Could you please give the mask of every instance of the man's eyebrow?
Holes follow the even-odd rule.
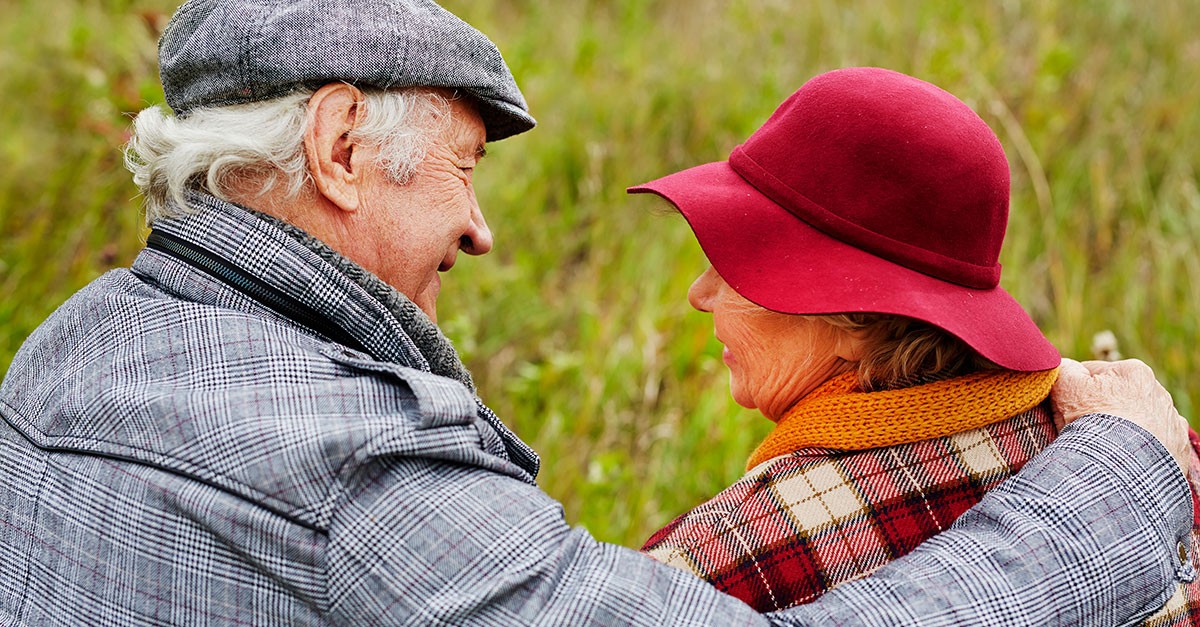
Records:
[[[477,160],[480,160],[487,156],[487,151],[484,145],[480,144],[475,152],[475,156]]]

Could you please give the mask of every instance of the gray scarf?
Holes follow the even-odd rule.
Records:
[[[255,216],[277,227],[314,252],[368,292],[391,312],[428,362],[432,373],[459,381],[474,393],[476,389],[470,374],[463,364],[451,343],[425,313],[408,298],[367,270],[337,252],[299,227],[258,211],[248,210]]]

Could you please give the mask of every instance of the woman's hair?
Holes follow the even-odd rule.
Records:
[[[837,328],[856,333],[865,341],[866,350],[857,364],[857,377],[860,388],[866,391],[894,389],[998,367],[980,355],[964,342],[942,329],[918,320],[901,316],[867,313],[849,313],[808,316]]]
[[[198,109],[181,118],[166,115],[158,105],[140,111],[133,122],[132,137],[125,148],[125,164],[144,197],[147,224],[188,211],[184,193],[190,189],[201,189],[229,202],[234,191],[250,189],[261,195],[281,185],[290,199],[296,197],[310,181],[303,142],[308,102],[315,90],[302,88],[284,96],[262,102]],[[361,124],[352,133],[352,139],[381,148],[376,164],[398,183],[406,182],[423,159],[431,138],[450,117],[446,97],[430,89],[415,88],[399,90],[363,89],[365,112]]]

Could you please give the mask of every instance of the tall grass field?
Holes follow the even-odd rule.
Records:
[[[540,485],[564,503],[567,517],[607,541],[636,546],[658,527],[739,477],[748,454],[770,428],[764,417],[733,404],[709,318],[686,305],[685,290],[706,264],[686,225],[653,196],[626,196],[624,188],[699,163],[722,159],[808,77],[837,67],[884,66],[931,81],[965,100],[995,129],[1010,156],[1013,190],[1002,285],[1021,301],[1064,355],[1088,359],[1093,334],[1109,329],[1125,353],[1152,365],[1185,415],[1195,418],[1200,400],[1200,252],[1200,38],[1195,0],[1002,0],[958,3],[891,0],[446,0],[445,6],[490,35],[504,52],[540,124],[534,132],[495,144],[475,176],[482,205],[497,240],[492,255],[461,260],[446,277],[439,317],[480,383],[483,399],[544,456]],[[5,371],[24,338],[70,294],[108,269],[130,264],[145,237],[139,199],[119,156],[132,113],[164,100],[157,79],[155,40],[174,6],[170,0],[2,0],[0,12],[0,371]]]

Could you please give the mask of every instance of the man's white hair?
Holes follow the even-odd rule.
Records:
[[[311,182],[303,143],[306,121],[306,105],[315,90],[303,88],[280,98],[254,103],[198,109],[181,118],[167,115],[158,105],[140,111],[133,123],[132,136],[125,148],[125,163],[144,198],[147,224],[189,211],[185,196],[187,189],[201,189],[229,202],[234,191],[253,191],[260,195],[282,185],[288,198],[294,198]],[[350,135],[353,140],[380,148],[376,164],[398,183],[405,184],[424,157],[432,137],[450,117],[446,97],[430,89],[414,88],[399,90],[363,89],[365,110],[362,122]]]

